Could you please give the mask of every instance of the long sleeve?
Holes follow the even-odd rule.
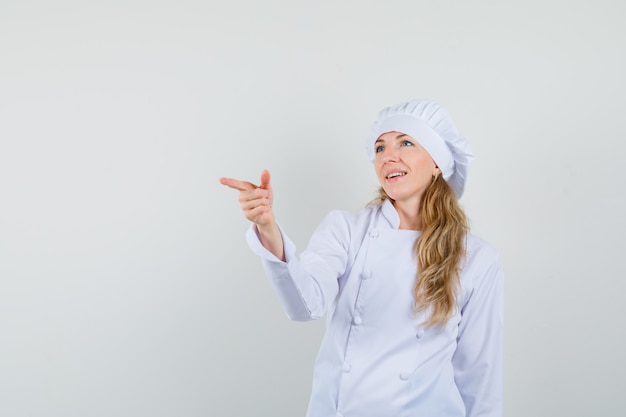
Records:
[[[474,285],[466,300],[461,312],[462,316],[457,341],[457,348],[452,360],[455,374],[455,381],[465,404],[467,417],[502,417],[502,397],[503,393],[502,382],[503,314],[503,274],[497,260],[492,259],[482,271],[477,271],[474,280]]]
[[[296,248],[294,244],[279,226],[284,243],[286,263],[281,261],[263,247],[259,239],[255,226],[251,225],[246,236],[248,244],[254,253],[261,257],[263,267],[272,286],[289,318],[293,320],[304,321],[321,318],[333,303],[338,292],[338,279],[345,271],[347,267],[350,237],[350,231],[349,224],[339,211],[333,211],[326,216],[313,234],[306,250],[301,255],[299,260],[296,254]]]

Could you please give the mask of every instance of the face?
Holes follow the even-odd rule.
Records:
[[[382,134],[374,144],[375,156],[374,165],[380,184],[388,195],[397,202],[412,201],[419,202],[422,196],[436,174],[441,172],[428,152],[411,137],[402,133],[393,131]]]

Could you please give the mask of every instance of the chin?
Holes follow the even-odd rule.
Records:
[[[402,198],[400,194],[400,193],[388,190],[383,187],[383,189],[389,198],[390,199],[393,201],[397,200],[398,198]]]

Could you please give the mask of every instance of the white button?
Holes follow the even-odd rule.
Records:
[[[370,231],[370,237],[375,238],[376,238],[380,235],[379,234],[378,230],[374,229]]]
[[[343,368],[343,372],[348,373],[351,371],[351,365],[348,363],[344,363]]]
[[[362,322],[362,320],[360,316],[355,316],[353,320],[353,323],[356,325],[360,325]]]
[[[344,417],[344,414],[340,412],[337,412],[336,415],[336,417]]]
[[[425,332],[423,331],[425,330],[421,329],[416,333],[416,338],[418,338],[418,339],[423,337]]]
[[[406,372],[402,372],[399,376],[401,380],[406,381],[410,378],[410,373]]]
[[[361,278],[364,280],[370,279],[372,276],[372,272],[368,270],[369,271],[365,271],[361,274]]]

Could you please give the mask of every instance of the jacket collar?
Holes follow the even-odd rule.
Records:
[[[388,223],[390,227],[394,229],[398,229],[400,224],[400,219],[398,214],[395,208],[389,199],[386,199],[383,203],[381,207],[381,211],[382,215]]]

